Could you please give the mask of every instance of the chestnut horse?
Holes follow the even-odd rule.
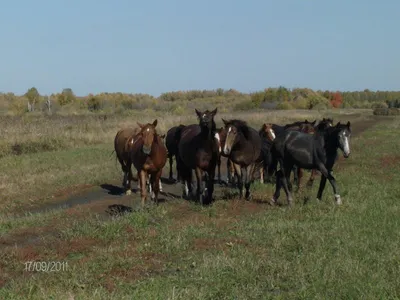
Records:
[[[125,128],[118,131],[115,137],[114,142],[114,149],[118,160],[124,173],[124,176],[122,184],[124,188],[126,195],[131,195],[131,182],[133,179],[131,168],[132,164],[130,154],[131,148],[131,144],[130,142],[135,135],[140,131],[139,128]]]
[[[151,124],[146,124],[136,123],[140,126],[140,131],[131,141],[131,160],[137,171],[138,177],[140,181],[141,200],[142,208],[145,204],[147,195],[146,182],[149,174],[150,176],[151,198],[158,205],[159,182],[162,174],[162,170],[166,163],[167,157],[167,150],[161,138],[157,133],[156,129],[157,123],[157,119]]]

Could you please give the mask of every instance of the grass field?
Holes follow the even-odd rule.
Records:
[[[351,119],[357,128],[351,141],[352,154],[348,160],[340,159],[334,171],[344,203],[339,207],[334,204],[332,190],[327,184],[322,203],[316,203],[317,180],[311,192],[303,191],[296,195],[294,208],[268,206],[265,202],[272,195],[273,185],[254,184],[254,202],[237,201],[229,189],[220,189],[219,193],[233,199],[216,201],[210,208],[204,208],[180,199],[168,201],[148,210],[111,218],[103,212],[108,205],[122,200],[111,196],[105,200],[45,213],[22,214],[32,208],[64,200],[77,191],[90,186],[108,183],[120,184],[122,174],[110,154],[112,150],[112,140],[118,128],[130,124],[129,119],[120,120],[113,116],[103,120],[92,117],[87,124],[77,118],[46,120],[5,120],[1,130],[14,133],[2,141],[0,192],[0,299],[7,299],[221,299],[310,299],[343,298],[382,299],[395,299],[400,297],[400,270],[399,237],[400,157],[398,153],[400,118],[368,117],[364,112],[347,116],[344,110],[333,115],[335,121]],[[267,121],[282,123],[308,118],[312,120],[326,115],[315,112],[285,112],[280,115],[253,113],[237,116],[247,120],[256,127]],[[24,271],[26,261],[60,261],[68,264],[67,269],[56,272]],[[178,119],[174,117],[163,118],[155,115],[148,120],[133,118],[132,122],[150,122],[155,117],[159,117],[162,133],[175,124],[195,121],[194,117]],[[305,195],[312,195],[309,204],[301,205]],[[39,148],[56,140],[54,148]],[[26,142],[15,154],[15,144]],[[280,202],[287,204],[283,195]]]

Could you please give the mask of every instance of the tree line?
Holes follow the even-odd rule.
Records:
[[[117,112],[127,110],[138,110],[149,109],[160,110],[181,108],[188,102],[218,101],[218,103],[230,103],[235,100],[234,110],[260,109],[324,109],[347,108],[383,108],[400,107],[400,91],[371,91],[367,89],[363,91],[316,91],[306,88],[299,88],[289,89],[281,86],[274,88],[269,88],[252,93],[242,93],[233,89],[225,90],[221,88],[213,90],[200,90],[176,91],[163,93],[158,97],[146,94],[108,93],[91,94],[82,97],[76,96],[72,89],[66,88],[59,93],[48,95],[41,95],[35,87],[29,88],[24,95],[18,96],[12,93],[0,93],[0,112],[12,112],[16,113],[37,112],[53,113],[61,110],[68,111],[90,111],[94,112],[107,111]]]

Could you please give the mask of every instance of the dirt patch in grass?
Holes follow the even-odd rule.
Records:
[[[215,249],[221,250],[225,250],[236,245],[250,246],[249,245],[249,243],[243,240],[239,239],[228,239],[222,238],[224,239],[214,238],[197,238],[193,240],[191,248],[196,251]]]
[[[85,238],[81,237],[83,238],[76,238],[66,241],[58,241],[55,246],[54,244],[54,249],[60,259],[64,259],[66,258],[70,255],[76,253],[81,254],[84,252],[88,252],[93,247],[98,244],[100,244],[100,241],[93,238]]]
[[[384,155],[381,159],[381,165],[383,168],[387,168],[395,166],[400,164],[400,155]]]

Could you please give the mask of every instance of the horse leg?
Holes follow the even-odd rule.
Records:
[[[159,182],[159,191],[162,192],[163,191],[161,177],[161,173],[160,176],[158,180]]]
[[[205,205],[211,204],[213,200],[212,198],[214,190],[214,183],[213,179],[215,175],[215,164],[214,167],[209,168],[209,169],[207,172],[208,176],[209,175],[206,182],[206,189],[205,196],[203,202],[204,206]]]
[[[231,187],[235,187],[235,176],[238,181],[238,177],[240,173],[237,173],[235,166],[235,165],[228,157],[227,162],[228,183],[229,183],[233,186]]]
[[[272,205],[276,204],[277,201],[280,195],[280,191],[282,187],[282,180],[283,174],[282,170],[278,170],[280,171],[276,171],[275,176],[276,174],[276,185],[274,194],[269,203]]]
[[[250,186],[253,179],[255,167],[255,164],[253,163],[246,167],[246,171],[245,186],[246,191],[245,198],[247,200],[251,200]]]
[[[173,172],[172,168],[173,164],[173,155],[169,153],[168,156],[170,169],[169,172],[169,180],[172,181],[173,179]]]
[[[310,178],[309,179],[307,183],[307,187],[311,188],[313,185],[313,183],[315,179],[316,173],[317,175],[317,171],[316,169],[312,169]]]
[[[297,169],[297,178],[298,176],[297,183],[297,191],[299,191],[301,187],[301,180],[303,176],[303,169],[299,167]]]
[[[161,181],[160,179],[162,174],[162,170],[160,170],[156,173],[151,174],[151,180],[150,178],[151,183],[153,186],[153,191],[151,195],[152,200],[154,201],[157,206],[158,204],[158,196],[160,191],[160,187]]]
[[[290,191],[288,182],[293,168],[293,164],[285,163],[284,164],[282,160],[280,163],[282,172],[282,185],[286,194],[289,207],[290,206],[291,206],[293,202],[293,199],[291,193],[291,189]]]
[[[260,174],[260,183],[263,184],[264,184],[264,166],[263,163],[259,170]]]
[[[197,183],[196,200],[197,201],[201,202],[202,195],[204,191],[203,188],[203,171],[198,167],[196,167],[195,171]]]
[[[321,178],[320,185],[317,196],[317,200],[321,200],[326,181],[326,179],[328,179],[333,189],[336,204],[340,205],[342,203],[340,194],[339,193],[336,182],[335,178],[334,178],[331,173],[329,169],[329,172],[328,170],[322,162],[320,163],[319,164],[319,170],[322,174]],[[325,178],[325,180],[322,179]]]
[[[175,157],[176,165],[177,179],[178,183],[181,179],[180,169],[178,167],[178,154],[176,154]]]
[[[218,170],[217,171],[218,183],[220,184],[222,183],[221,176],[220,168],[221,164],[221,155],[218,155],[217,166]]]
[[[141,198],[141,202],[142,208],[144,207],[147,195],[147,189],[146,185],[147,181],[147,172],[143,170],[142,170],[138,172],[138,180],[140,177],[140,186]]]
[[[243,196],[243,176],[242,171],[240,165],[233,163],[234,169],[237,176],[237,185],[239,189],[239,198],[241,199]]]

